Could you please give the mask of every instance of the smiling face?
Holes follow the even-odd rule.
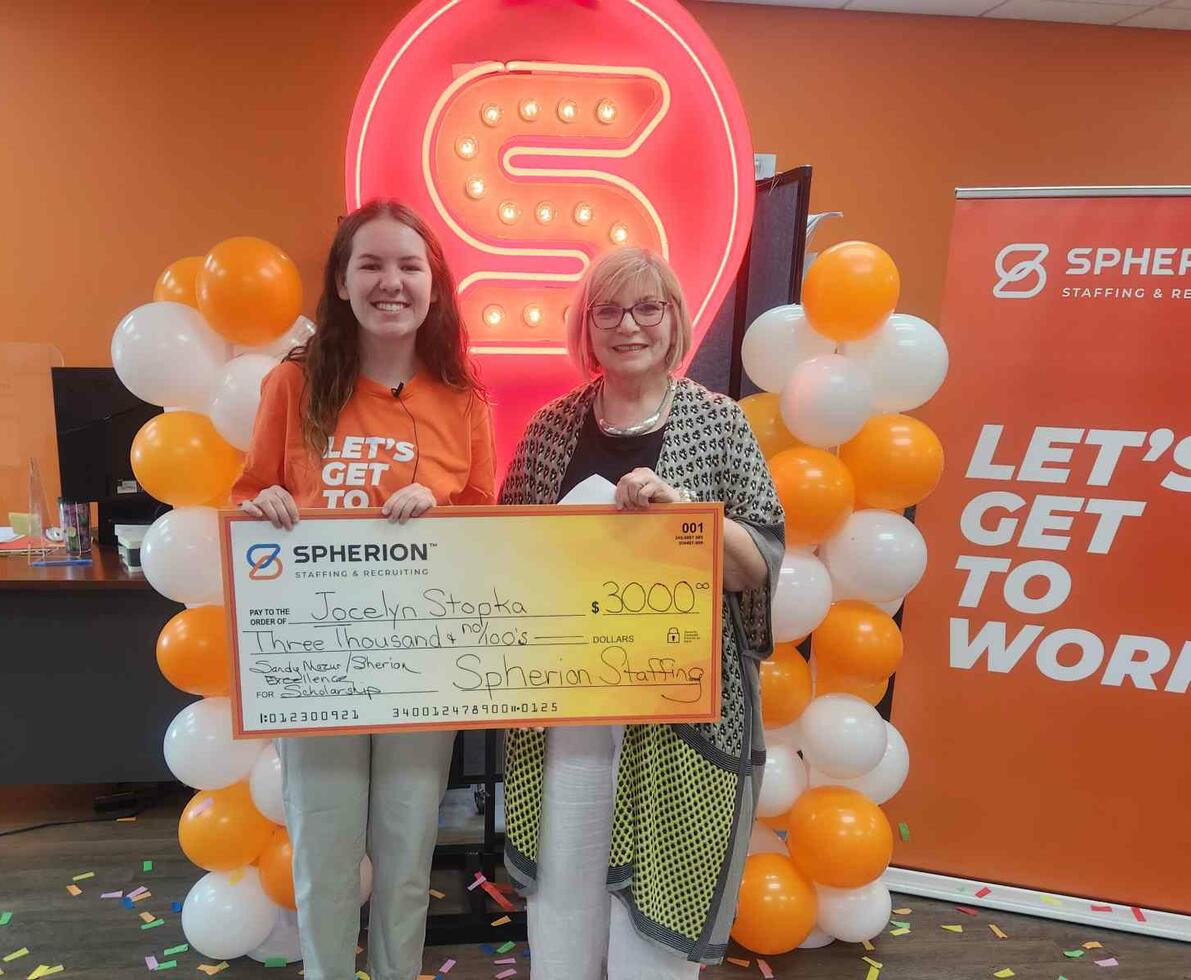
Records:
[[[338,297],[348,301],[362,330],[375,338],[396,339],[412,337],[425,320],[430,305],[435,299],[434,285],[424,240],[415,230],[387,215],[381,215],[361,226],[356,232],[347,268],[338,285]]]
[[[640,379],[652,375],[664,375],[667,371],[674,334],[673,308],[661,284],[647,272],[633,277],[618,289],[596,299],[591,305],[588,327],[592,352],[606,376]],[[622,313],[616,326],[609,328],[600,325],[612,322],[614,312],[604,307],[625,307],[631,311]],[[649,325],[641,325],[632,311],[635,306],[637,315]]]

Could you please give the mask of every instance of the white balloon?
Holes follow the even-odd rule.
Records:
[[[283,958],[290,964],[302,958],[300,936],[296,912],[286,908],[280,908],[277,922],[265,941],[247,954],[252,959],[262,963],[270,959]]]
[[[784,840],[772,829],[764,824],[754,823],[750,836],[747,853],[751,855],[757,853],[779,853],[788,856],[788,851]]]
[[[258,354],[270,357],[275,361],[287,355],[292,349],[305,343],[312,337],[316,330],[316,324],[308,318],[300,315],[289,330],[280,337],[259,346],[236,345],[234,350],[237,355],[248,353]]]
[[[797,366],[780,393],[780,410],[785,425],[793,435],[808,445],[825,448],[839,445],[856,435],[872,413],[870,383],[863,369],[842,355],[831,354],[813,358]]]
[[[793,749],[780,745],[767,748],[766,759],[756,811],[758,817],[775,817],[786,813],[807,787],[807,776],[805,764]]]
[[[806,636],[820,624],[828,613],[832,600],[832,582],[828,570],[818,558],[808,552],[788,550],[783,557],[772,607],[772,629],[775,642],[789,642]]]
[[[258,868],[247,866],[232,872],[209,872],[192,887],[183,904],[182,926],[187,942],[205,957],[220,960],[237,958],[261,946],[271,934],[279,917],[279,909],[266,895],[261,886]]]
[[[362,906],[368,901],[372,893],[374,873],[373,866],[369,856],[366,852],[360,866],[360,899],[359,904]]]
[[[851,778],[870,772],[881,760],[887,748],[886,724],[874,708],[861,698],[847,694],[828,694],[813,698],[799,719],[802,736],[802,752],[808,766],[835,778]]]
[[[812,766],[809,770],[809,786],[814,787],[824,785],[839,785],[851,788],[863,793],[879,805],[888,801],[901,789],[908,775],[909,763],[908,747],[897,728],[886,720],[887,744],[883,756],[874,768],[858,777],[844,778],[833,777]]]
[[[887,887],[879,879],[859,888],[841,889],[815,884],[818,901],[818,928],[844,942],[861,942],[870,940],[880,934],[887,924],[892,912],[891,896]]]
[[[773,746],[784,746],[798,752],[801,747],[801,735],[798,719],[782,727],[764,730],[764,738],[766,747]]]
[[[759,315],[748,328],[743,338],[741,351],[742,363],[749,378],[759,387],[770,392],[780,391],[797,365],[814,357],[834,353],[836,342],[819,334],[811,327],[801,306],[796,304],[776,307]]]
[[[815,949],[825,947],[834,941],[834,937],[825,932],[816,926],[808,936],[798,948],[803,949]]]
[[[262,380],[277,364],[276,359],[260,354],[244,354],[229,361],[217,375],[211,387],[210,400],[206,410],[215,428],[223,438],[238,449],[245,451],[249,448],[253,427],[260,401]]]
[[[887,601],[880,601],[872,603],[884,612],[891,617],[895,615],[904,603],[905,596],[899,596]]]
[[[195,702],[182,709],[171,722],[164,737],[164,753],[166,764],[179,781],[196,789],[210,790],[226,787],[249,776],[262,748],[260,740],[233,740],[230,700],[222,697],[211,697]]]
[[[822,544],[821,553],[832,579],[835,600],[852,598],[875,602],[884,602],[906,594],[917,585],[925,571],[927,560],[926,544],[919,530],[901,515],[882,510],[863,509],[851,513],[841,530]]]
[[[162,595],[177,602],[191,604],[221,604],[223,600],[223,586],[220,562],[217,510],[207,507],[176,508],[161,516],[145,534],[141,549],[142,569],[149,584]]]
[[[895,313],[876,331],[864,339],[846,344],[842,352],[866,371],[871,381],[874,411],[883,413],[908,411],[921,405],[931,398],[942,384],[948,369],[949,357],[946,343],[936,329],[923,319],[907,314]]]
[[[256,758],[249,779],[249,786],[254,805],[267,819],[284,826],[286,822],[282,790],[282,767],[275,743],[269,742]]]
[[[208,326],[199,312],[188,305],[170,302],[154,302],[136,308],[121,320],[114,333],[111,345],[112,363],[121,382],[136,396],[152,404],[163,406],[167,405],[205,412],[211,383],[219,369],[228,358],[230,350],[228,344]]]

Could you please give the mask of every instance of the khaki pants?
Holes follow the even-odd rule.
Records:
[[[287,823],[294,851],[294,880],[306,980],[353,980],[356,974],[355,949],[359,934],[359,866],[366,848],[375,869],[369,928],[368,971],[373,980],[415,980],[421,972],[431,862],[438,829],[438,808],[446,787],[455,731],[278,739]]]

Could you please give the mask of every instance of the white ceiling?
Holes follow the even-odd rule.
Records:
[[[1178,30],[1191,30],[1191,0],[716,0],[728,3],[750,3],[881,12],[1048,21]]]

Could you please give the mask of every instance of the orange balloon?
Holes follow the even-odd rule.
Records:
[[[839,888],[856,888],[875,880],[888,865],[892,856],[893,840],[891,828],[883,811],[864,794],[843,786],[823,786],[805,790],[790,810],[787,845],[793,862],[816,883]]]
[[[199,309],[212,328],[233,343],[254,346],[266,343],[282,335],[291,327],[301,311],[303,292],[298,270],[288,255],[271,243],[255,237],[237,237],[220,242],[206,256],[195,281]]]
[[[812,634],[812,649],[818,669],[830,675],[842,675],[873,683],[887,679],[897,668],[903,653],[903,637],[892,617],[870,603],[859,600],[842,600],[833,604],[825,618]]]
[[[923,422],[906,415],[890,414],[872,417],[855,437],[840,447],[840,458],[854,477],[857,507],[885,509],[899,511],[919,503],[932,492],[940,480],[944,463],[943,449],[937,435]]]
[[[839,530],[852,512],[854,495],[853,481],[850,473],[837,457],[822,449],[804,446],[782,451],[768,461],[776,490],[785,512],[787,547],[819,543]]]
[[[174,506],[204,506],[217,497],[226,498],[243,466],[243,455],[221,437],[205,415],[187,411],[174,411],[154,416],[143,426],[134,439],[131,451],[132,468],[137,480],[150,495]]]
[[[198,792],[185,807],[179,823],[178,834],[182,850],[191,862],[207,870],[230,871],[253,862],[264,848],[276,826],[260,813],[253,803],[247,781],[241,781],[222,789]]]
[[[764,457],[770,459],[781,451],[803,445],[800,441],[791,434],[786,427],[780,413],[780,397],[779,393],[764,392],[747,396],[739,401],[739,405],[747,419]]]
[[[203,256],[193,256],[180,259],[168,266],[157,279],[154,289],[153,297],[155,301],[167,301],[181,303],[198,309],[198,302],[196,292],[196,276],[203,263]]]
[[[262,888],[268,897],[277,904],[292,910],[297,910],[293,872],[293,851],[290,839],[285,827],[279,827],[269,839],[259,856],[258,863]]]
[[[172,685],[181,690],[206,697],[228,697],[230,680],[225,613],[224,606],[201,606],[179,612],[164,627],[158,637],[156,648],[157,661],[162,674]]]
[[[764,727],[769,728],[781,727],[795,721],[802,713],[812,697],[812,681],[809,666],[797,647],[797,643],[781,643],[776,645],[770,658],[762,662],[760,669],[761,703]]]
[[[858,696],[875,707],[884,698],[889,686],[889,678],[874,682],[844,675],[838,675],[823,671],[816,665],[814,675],[814,696],[831,693],[843,693]]]
[[[815,924],[817,913],[817,899],[813,884],[801,873],[790,859],[779,853],[758,853],[747,857],[740,889],[735,920],[729,933],[739,944],[758,954],[775,955],[787,952],[799,946],[809,935]]]
[[[900,276],[892,258],[882,249],[868,242],[851,241],[838,244],[823,251],[807,270],[802,289],[802,304],[810,324],[818,333],[841,342],[858,340],[875,331],[895,310],[900,290]]]
[[[755,816],[755,820],[777,831],[785,832],[788,826],[789,814],[789,810],[788,812],[772,817]]]

